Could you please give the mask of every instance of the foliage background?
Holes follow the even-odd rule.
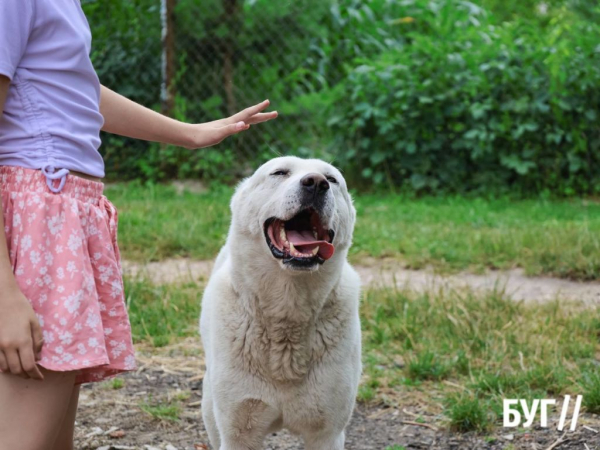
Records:
[[[271,0],[179,0],[175,11],[177,59],[174,117],[189,121],[213,120],[268,97],[282,117],[211,149],[192,152],[105,135],[103,148],[109,177],[125,179],[201,178],[208,182],[232,183],[263,161],[280,153],[324,157],[340,166],[356,187],[421,192],[568,196],[597,194],[600,190],[599,176],[600,32],[600,6],[594,0],[474,0],[306,0],[275,2]],[[104,84],[150,107],[159,109],[161,76],[160,3],[156,0],[83,0],[94,37],[93,61]]]

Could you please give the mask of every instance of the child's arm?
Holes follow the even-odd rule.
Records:
[[[0,370],[27,378],[42,380],[43,376],[36,364],[37,356],[41,350],[43,339],[37,318],[28,301],[20,291],[15,279],[9,257],[2,210],[0,207]],[[0,117],[1,117],[9,85],[9,78],[0,75]]]
[[[102,131],[143,140],[172,144],[192,149],[206,147],[217,144],[227,137],[247,129],[251,125],[277,118],[277,112],[261,113],[270,105],[268,100],[244,110],[228,118],[201,124],[188,124],[169,118],[140,105],[103,86],[102,85],[100,111],[105,121]]]

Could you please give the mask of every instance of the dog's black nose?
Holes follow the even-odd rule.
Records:
[[[313,195],[318,194],[324,194],[330,187],[329,183],[323,175],[315,173],[311,173],[303,177],[300,181],[302,188],[307,192]]]

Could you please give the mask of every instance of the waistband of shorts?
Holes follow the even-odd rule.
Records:
[[[31,192],[55,195],[62,195],[74,198],[82,201],[95,202],[99,200],[103,195],[104,184],[101,182],[89,180],[70,174],[66,175],[66,179],[60,192],[54,192],[49,188],[46,177],[42,170],[30,169],[14,166],[0,166],[0,189],[12,192]],[[57,186],[60,180],[54,180]]]

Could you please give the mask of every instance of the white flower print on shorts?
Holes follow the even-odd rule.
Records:
[[[135,369],[135,362],[130,325],[125,304],[117,238],[117,211],[103,194],[103,183],[69,175],[60,194],[51,192],[41,171],[3,165],[0,169],[0,189],[8,248],[13,270],[21,291],[29,300],[39,319],[44,338],[44,344],[38,364],[51,371],[79,371],[77,383],[99,381],[118,373]]]

